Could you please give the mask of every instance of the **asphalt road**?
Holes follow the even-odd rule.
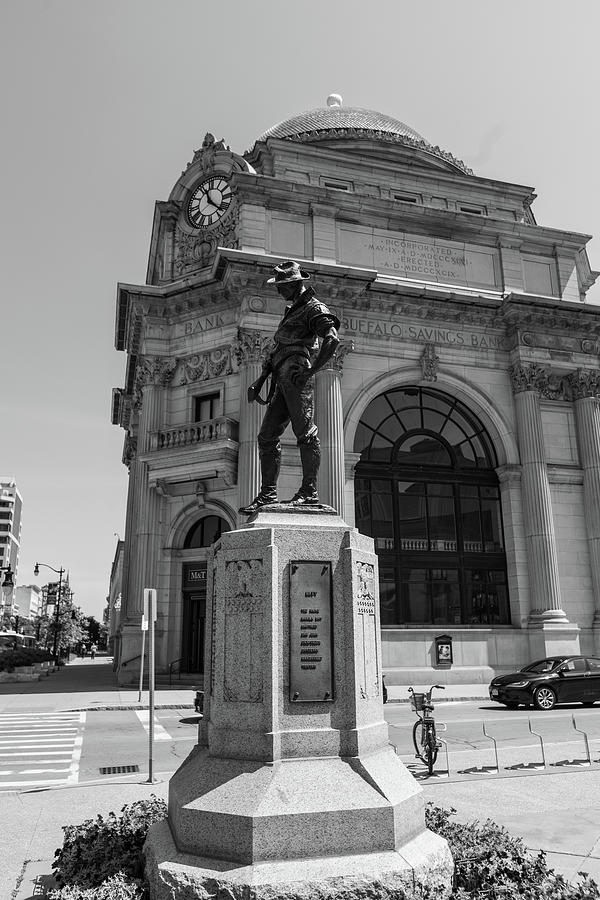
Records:
[[[46,784],[75,784],[147,773],[149,760],[148,711],[130,709],[113,711],[4,713],[0,715],[0,791],[33,788]],[[548,767],[587,758],[588,749],[594,763],[600,762],[600,707],[587,709],[575,703],[546,713],[528,709],[508,710],[489,701],[441,702],[435,709],[436,722],[445,724],[446,730],[438,734],[447,742],[448,758],[443,747],[436,768],[464,777],[495,766],[494,746],[489,736],[495,738],[500,770],[535,768],[544,760]],[[158,777],[168,777],[182,762],[195,744],[199,717],[192,710],[158,709],[155,714],[153,753],[153,774]],[[390,703],[384,707],[391,742],[405,763],[418,775],[420,763],[416,762],[412,742],[412,729],[416,718],[409,705]],[[583,734],[574,731],[573,718],[577,727],[588,734],[587,747]]]

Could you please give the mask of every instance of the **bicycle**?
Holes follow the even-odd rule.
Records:
[[[408,690],[411,697],[411,706],[413,710],[419,717],[413,728],[413,741],[417,758],[421,759],[427,767],[429,775],[433,774],[434,765],[437,759],[438,751],[442,743],[437,739],[435,721],[432,715],[434,708],[431,698],[433,689],[446,689],[441,685],[433,685],[426,693],[416,693],[411,686]]]

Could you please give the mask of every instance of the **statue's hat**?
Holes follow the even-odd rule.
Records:
[[[288,260],[283,262],[279,265],[274,267],[275,276],[267,280],[267,284],[283,284],[310,279],[310,274],[300,268],[299,264],[294,261]]]

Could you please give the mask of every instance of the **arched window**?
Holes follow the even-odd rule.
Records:
[[[356,433],[354,450],[361,454],[355,478],[356,526],[373,537],[379,558],[382,626],[509,624],[509,612],[504,545],[495,449],[483,425],[461,401],[433,388],[407,387],[385,392],[372,401],[363,414]]]
[[[208,515],[197,520],[191,527],[187,533],[183,545],[183,549],[208,548],[220,537],[222,533],[230,530],[226,520],[218,516],[212,515]]]

